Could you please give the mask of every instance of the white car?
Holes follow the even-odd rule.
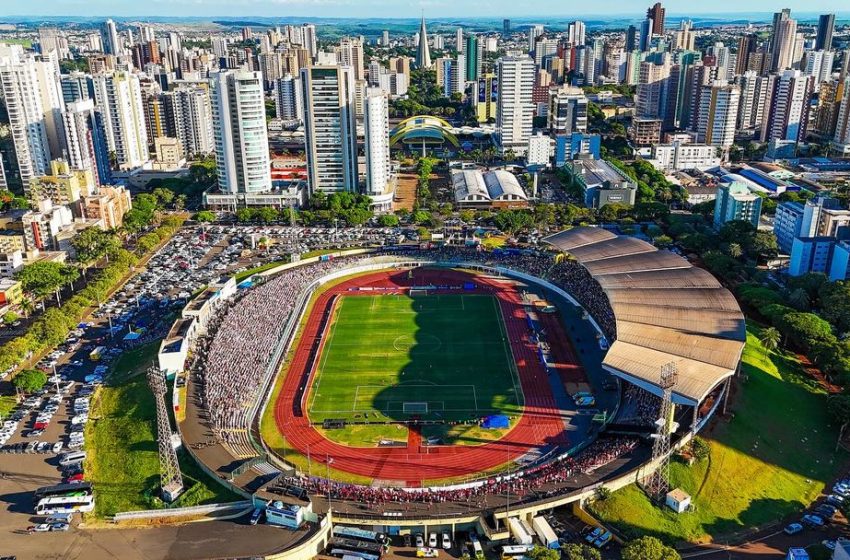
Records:
[[[442,532],[442,545],[443,549],[448,550],[452,549],[452,544],[451,539],[448,533],[444,532],[443,534]]]
[[[431,548],[435,548],[438,546],[438,542],[437,533],[433,532],[429,534],[429,538],[428,545]]]
[[[424,547],[424,538],[422,534],[418,532],[415,536],[415,543],[417,548],[421,548]]]
[[[52,447],[51,451],[55,454],[59,454],[62,450],[64,446],[64,444],[60,441],[61,442],[56,442]]]
[[[52,529],[51,528],[50,524],[45,523],[41,523],[33,526],[28,527],[28,531],[33,532],[48,532]]]
[[[88,422],[88,415],[86,414],[80,414],[78,415],[73,417],[71,421],[72,424],[75,425],[84,424]]]

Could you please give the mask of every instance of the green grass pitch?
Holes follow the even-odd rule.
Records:
[[[308,401],[309,418],[314,422],[330,418],[354,420],[407,420],[413,413],[424,419],[464,420],[492,413],[518,414],[522,411],[522,394],[500,309],[495,297],[487,295],[427,295],[410,297],[405,295],[344,296],[339,296],[320,357]],[[405,411],[404,403],[428,403],[428,414],[415,413],[410,404]]]

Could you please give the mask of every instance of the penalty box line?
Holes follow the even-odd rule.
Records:
[[[352,412],[362,412],[370,410],[379,410],[371,405],[366,409],[358,409],[361,397],[360,393],[361,389],[372,389],[383,390],[397,388],[416,388],[427,389],[431,391],[447,389],[448,390],[462,388],[467,390],[471,389],[471,394],[474,406],[471,410],[470,408],[446,409],[444,400],[416,399],[412,397],[410,399],[402,401],[387,401],[388,406],[394,403],[413,402],[418,402],[441,403],[443,407],[443,411],[461,411],[480,410],[477,398],[477,390],[475,385],[471,384],[450,385],[430,384],[417,384],[388,386],[380,385],[357,385],[355,388],[355,394]],[[371,396],[373,401],[377,392],[364,391],[364,398]]]

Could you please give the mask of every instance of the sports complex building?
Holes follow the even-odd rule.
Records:
[[[604,485],[612,489],[643,480],[653,472],[652,442],[662,425],[671,426],[673,447],[686,443],[725,403],[731,379],[738,369],[745,340],[745,320],[733,296],[705,271],[672,252],[599,228],[579,227],[550,236],[539,249],[482,251],[474,247],[399,246],[364,249],[303,260],[263,272],[240,284],[233,295],[204,296],[209,310],[179,319],[205,322],[192,327],[181,323],[179,333],[193,333],[185,343],[169,338],[168,349],[187,349],[183,371],[172,371],[188,382],[175,393],[175,404],[185,402],[178,428],[185,447],[205,469],[260,505],[277,501],[298,506],[309,521],[331,509],[335,520],[392,532],[400,527],[421,526],[476,530],[492,539],[507,538],[506,519],[583,501]],[[674,421],[659,422],[662,401],[661,370],[666,367],[678,373],[671,387]]]

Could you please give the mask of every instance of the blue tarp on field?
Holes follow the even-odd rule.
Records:
[[[486,417],[482,425],[486,429],[505,429],[509,427],[509,418],[504,415],[492,415]]]

